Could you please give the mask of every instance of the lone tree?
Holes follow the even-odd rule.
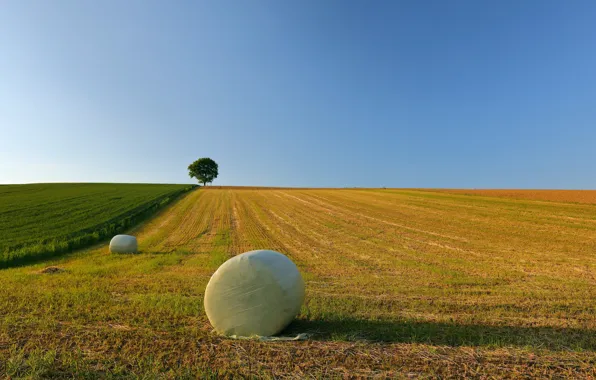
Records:
[[[212,183],[214,179],[218,176],[218,164],[210,158],[200,158],[188,166],[189,176],[196,179],[205,186],[208,183]]]

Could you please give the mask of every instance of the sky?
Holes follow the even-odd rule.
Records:
[[[270,1],[173,1],[1,0],[0,5],[0,183],[93,182],[193,183],[186,167],[198,157],[212,157],[220,166],[214,185],[337,187],[543,188],[596,189],[596,1],[500,0]]]

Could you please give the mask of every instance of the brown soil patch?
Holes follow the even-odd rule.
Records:
[[[45,268],[38,272],[41,274],[52,274],[65,272],[67,270],[58,267],[52,266]]]

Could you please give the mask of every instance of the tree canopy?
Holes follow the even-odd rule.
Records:
[[[218,164],[210,158],[200,158],[190,164],[188,168],[190,177],[195,178],[204,185],[208,183],[212,183],[214,179],[218,176]]]

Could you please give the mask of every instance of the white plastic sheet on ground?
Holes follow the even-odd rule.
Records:
[[[117,235],[112,238],[109,246],[110,252],[115,253],[137,253],[138,248],[137,241],[136,237],[128,235]]]
[[[304,299],[304,282],[295,264],[283,254],[268,250],[260,250],[243,253],[230,259],[220,266],[211,278],[206,288],[204,303],[206,313],[212,325],[219,334],[237,338],[258,336],[261,340],[279,333],[288,325],[299,312]]]
[[[310,335],[305,333],[301,333],[295,336],[286,337],[270,336],[260,336],[256,335],[248,337],[242,336],[233,335],[228,337],[228,338],[240,340],[254,340],[266,342],[290,341],[308,340]]]

